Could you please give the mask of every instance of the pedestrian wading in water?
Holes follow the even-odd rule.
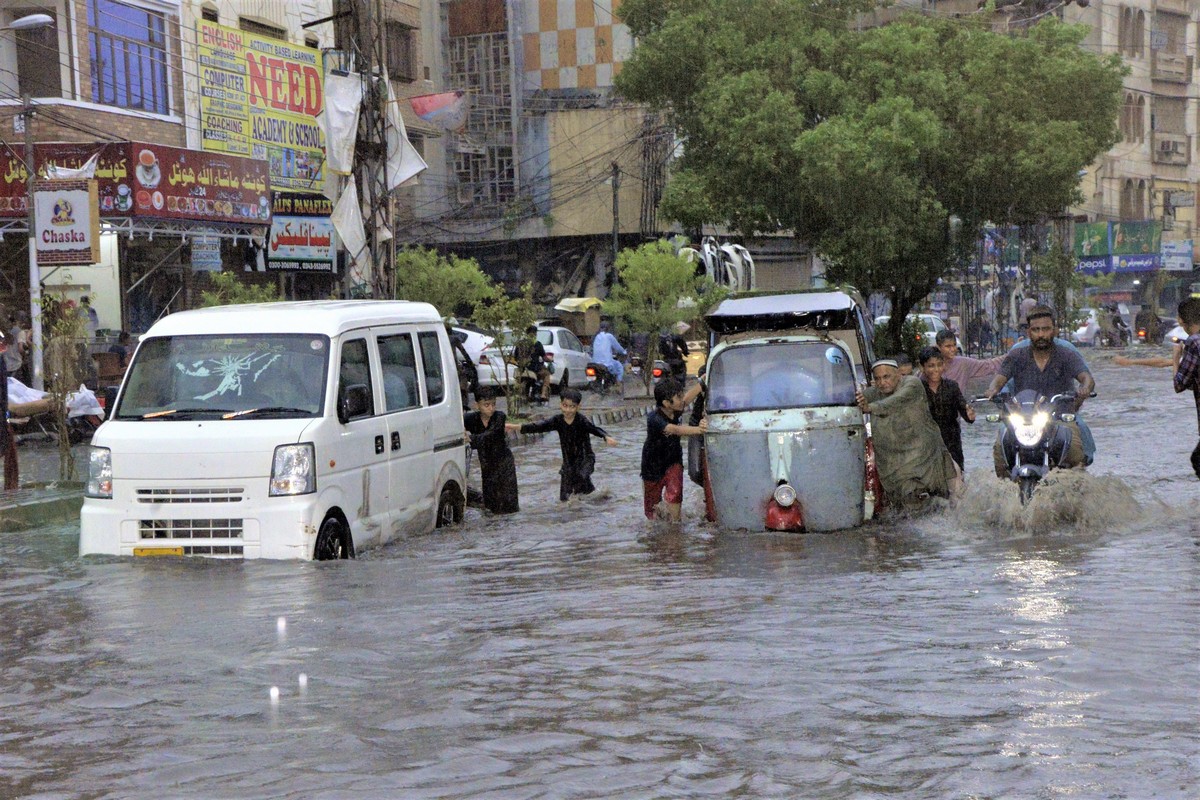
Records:
[[[1188,336],[1176,353],[1176,370],[1173,381],[1174,389],[1178,393],[1191,388],[1197,406],[1198,424],[1200,424],[1200,298],[1193,297],[1181,302],[1178,308],[1179,321]],[[1191,464],[1198,478],[1200,478],[1200,442],[1191,454]]]
[[[561,390],[560,397],[561,413],[540,421],[519,425],[510,423],[505,426],[509,430],[517,430],[524,434],[556,431],[559,435],[562,458],[562,466],[560,470],[560,500],[567,501],[573,494],[590,494],[596,490],[591,479],[595,466],[595,458],[589,436],[603,438],[609,446],[615,446],[618,442],[590,420],[579,413],[582,397],[580,391],[568,387]]]
[[[944,358],[939,348],[930,346],[922,349],[919,355],[921,370],[921,380],[924,385],[930,412],[941,433],[944,444],[961,471],[965,469],[959,417],[973,425],[976,417],[974,409],[968,404],[958,384],[954,381],[944,377]]]
[[[647,518],[653,520],[658,516],[661,502],[662,513],[669,521],[678,522],[681,517],[683,474],[681,436],[702,435],[707,429],[707,419],[702,419],[698,425],[679,425],[684,409],[702,390],[698,382],[686,391],[676,379],[664,378],[655,386],[655,409],[647,416],[647,437],[642,450],[641,470],[644,492],[644,512]]]
[[[476,410],[464,415],[465,440],[478,453],[485,510],[498,514],[513,513],[520,510],[514,458],[507,441],[505,413],[496,410],[495,390],[490,387],[478,387],[475,392]]]

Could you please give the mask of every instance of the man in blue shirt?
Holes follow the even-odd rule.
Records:
[[[1014,393],[1032,389],[1048,399],[1058,394],[1075,392],[1074,410],[1077,412],[1094,389],[1095,383],[1079,353],[1053,341],[1057,328],[1052,310],[1045,306],[1035,306],[1028,315],[1030,346],[1011,349],[1005,357],[985,394],[989,399],[1001,391],[1007,381],[1012,379]],[[1071,444],[1067,451],[1066,467],[1086,466],[1081,434],[1077,423],[1066,423],[1072,431]],[[998,477],[1008,477],[999,437],[994,448],[994,460]]]
[[[626,357],[626,351],[611,332],[609,322],[601,322],[599,331],[594,338],[592,344],[592,360],[604,366],[613,375],[619,385],[623,380],[624,364],[615,356]]]

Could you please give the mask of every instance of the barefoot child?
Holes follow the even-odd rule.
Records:
[[[974,409],[967,403],[958,384],[954,381],[944,377],[944,360],[941,352],[938,348],[930,346],[922,349],[919,355],[921,374],[931,415],[938,427],[944,443],[960,470],[964,470],[964,458],[959,417],[973,425],[976,417]]]
[[[518,490],[514,460],[506,438],[505,414],[496,410],[495,390],[490,387],[480,387],[475,390],[476,410],[464,415],[465,439],[478,453],[485,509],[492,513],[501,514],[519,512]]]
[[[663,502],[666,516],[670,521],[678,522],[681,517],[683,474],[681,436],[702,435],[707,430],[707,420],[701,420],[699,425],[679,425],[684,407],[701,391],[699,382],[686,391],[679,382],[671,378],[663,378],[655,387],[655,409],[647,418],[647,437],[642,450],[641,473],[644,490],[644,513],[648,519],[655,520],[658,503]]]
[[[579,412],[582,396],[578,389],[562,388],[560,395],[560,405],[561,413],[540,421],[521,425],[507,424],[507,430],[518,430],[522,433],[540,433],[555,431],[559,434],[562,457],[562,466],[560,470],[560,500],[565,502],[574,494],[590,494],[595,491],[591,478],[596,463],[589,436],[596,436],[604,439],[609,446],[617,445],[617,441]]]

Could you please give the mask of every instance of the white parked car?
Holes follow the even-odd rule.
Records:
[[[464,338],[463,345],[476,367],[478,386],[501,387],[515,382],[516,369],[514,365],[505,363],[498,349],[492,347],[494,340],[492,336],[476,329],[459,326],[451,329]]]
[[[573,332],[564,327],[538,324],[537,338],[553,361],[554,369],[551,379],[552,385],[560,389],[567,385],[585,386],[588,380],[586,368],[591,358],[588,350]],[[492,346],[492,337],[483,336],[487,341],[477,356],[472,353],[478,368],[480,385],[501,386],[507,381],[516,382],[516,367],[511,364],[505,364],[500,349]],[[511,331],[505,331],[506,338],[512,336]],[[470,342],[466,350],[472,352]]]
[[[924,328],[924,341],[923,346],[936,346],[936,335],[941,331],[950,329],[939,315],[927,313],[919,314],[910,314],[907,319],[911,321],[919,319]],[[875,325],[876,329],[887,325],[891,316],[885,315],[875,318]],[[960,352],[965,352],[961,338],[956,335],[955,339]]]

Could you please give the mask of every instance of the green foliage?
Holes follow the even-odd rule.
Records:
[[[52,405],[59,447],[59,479],[63,481],[75,480],[76,462],[72,449],[67,421],[67,395],[76,391],[91,372],[91,360],[86,316],[82,315],[73,303],[69,304],[63,296],[58,296],[49,303],[43,300],[43,309],[51,305],[54,313],[47,317],[48,326],[45,330],[44,364],[46,385]]]
[[[514,362],[515,350],[525,331],[537,321],[539,306],[533,301],[533,284],[525,284],[520,295],[512,298],[498,292],[476,308],[472,322],[494,339],[493,346],[500,350],[505,362]],[[514,418],[520,415],[524,399],[518,385],[508,382],[507,375],[497,376],[505,380],[504,389],[508,403],[509,416]]]
[[[1123,67],[1118,57],[1099,57],[1080,48],[1086,30],[1048,17],[1019,37],[996,34],[982,21],[912,16],[882,27],[857,30],[851,15],[874,5],[870,2],[803,4],[766,0],[625,0],[621,10],[639,44],[617,80],[619,90],[631,99],[670,109],[687,146],[666,190],[663,214],[693,228],[703,223],[727,223],[744,233],[790,229],[825,259],[830,280],[853,283],[865,293],[888,292],[901,319],[964,256],[985,222],[1003,225],[1033,222],[1078,200],[1077,173],[1115,142]]]
[[[918,353],[926,344],[925,334],[928,330],[919,317],[904,317],[898,331],[893,330],[890,319],[887,325],[876,326],[873,345],[877,357],[891,357],[900,352],[907,354],[916,371],[919,365]]]
[[[635,332],[655,333],[676,323],[697,316],[697,309],[712,302],[716,296],[711,281],[695,276],[695,265],[679,257],[669,242],[658,241],[619,251],[617,259],[617,282],[604,305],[605,313],[613,317],[623,329]]]
[[[442,314],[448,316],[470,316],[477,305],[493,301],[499,291],[474,259],[464,259],[454,255],[442,256],[432,249],[406,248],[397,252],[395,259],[397,298],[431,303]]]
[[[207,273],[210,286],[201,293],[200,307],[273,302],[284,299],[275,284],[250,284],[241,280],[236,272],[223,272]]]
[[[1082,289],[1084,284],[1081,274],[1076,271],[1076,260],[1072,255],[1062,249],[1061,244],[1055,243],[1048,252],[1034,256],[1032,260],[1033,267],[1037,274],[1048,280],[1052,288],[1053,299],[1052,303],[1061,320],[1068,321],[1076,316],[1074,309],[1068,308],[1069,291]]]

